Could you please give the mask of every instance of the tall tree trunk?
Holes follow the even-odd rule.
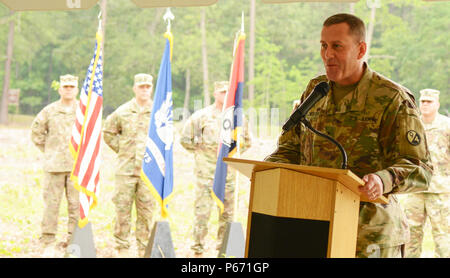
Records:
[[[371,43],[373,36],[374,27],[375,23],[376,8],[376,4],[372,3],[371,7],[371,15],[368,28],[367,39],[366,38],[367,50],[364,59],[367,62],[369,62],[370,57]]]
[[[257,0],[251,0],[250,5],[250,20],[249,53],[248,75],[248,81],[251,82],[253,81],[255,72],[254,71],[254,66],[255,44],[255,20],[256,8],[255,1]],[[248,91],[248,98],[250,102],[252,102],[254,98],[254,84],[249,84]]]
[[[355,3],[350,3],[350,14],[355,14]]]
[[[14,30],[15,22],[13,16],[14,12],[12,11],[10,12],[9,27],[9,32],[8,36],[7,49],[5,65],[5,69],[2,100],[0,111],[0,124],[8,124],[8,95],[9,91],[10,77],[11,63],[13,55]]]
[[[158,23],[160,23],[162,17],[165,11],[165,9],[163,8],[157,8],[155,17],[154,17],[152,22],[149,26],[148,30],[149,30],[150,37],[152,37],[156,34],[155,33]]]
[[[185,88],[185,95],[183,109],[183,121],[186,120],[189,114],[189,109],[190,91],[190,69],[188,68],[186,69],[185,78],[186,85]]]
[[[164,8],[157,8],[156,11],[156,15],[154,16],[152,21],[148,28],[149,35],[150,37],[154,37],[156,32],[156,29],[161,20],[166,9]],[[155,63],[150,63],[148,70],[149,73],[154,73],[157,64]],[[152,57],[151,60],[155,60],[154,58],[157,53],[158,52],[152,51],[149,55],[153,56]]]
[[[53,44],[50,49],[49,66],[48,74],[47,79],[47,83],[49,87],[48,86],[47,104],[49,104],[51,99],[51,95],[53,90],[51,85],[52,81],[53,61],[52,63],[53,53]]]
[[[102,52],[103,64],[104,64],[105,59],[105,55],[104,46],[106,38],[106,29],[107,11],[107,0],[102,0],[100,4],[101,11],[102,17],[101,25],[102,33],[102,37],[103,37],[101,45]]]
[[[204,101],[204,107],[209,106],[210,104],[209,84],[208,69],[207,51],[206,40],[206,12],[205,8],[201,8],[201,20],[200,25],[201,29],[202,49],[202,53],[203,75],[203,81]]]

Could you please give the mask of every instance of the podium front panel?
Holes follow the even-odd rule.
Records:
[[[256,172],[255,175],[255,185],[253,195],[252,211],[275,216],[329,221],[331,218],[333,199],[335,193],[333,188],[334,182],[323,178],[300,173],[286,169],[278,168]]]
[[[248,250],[248,258],[326,258],[327,254],[330,222],[328,221],[280,217],[257,213],[252,213],[251,220],[251,226]]]
[[[338,257],[354,257],[356,244],[356,237],[358,218],[359,196],[337,181],[298,172],[289,169],[276,168],[253,172],[249,208],[249,213],[247,229],[247,235],[246,256],[250,258],[254,257],[261,258],[315,258]]]

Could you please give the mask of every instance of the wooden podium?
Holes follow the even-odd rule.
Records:
[[[349,170],[317,167],[229,158],[223,158],[226,163],[251,179],[251,184],[245,256],[249,258],[335,258],[339,257],[351,258],[355,256],[360,201],[369,202],[359,191],[358,187],[365,184],[362,180]],[[388,203],[387,199],[383,196],[373,202]]]

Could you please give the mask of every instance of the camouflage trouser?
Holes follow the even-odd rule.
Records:
[[[402,254],[401,249],[402,249],[402,245],[389,247],[381,248],[377,245],[376,244],[373,244],[369,245],[365,248],[356,251],[356,258],[402,258]]]
[[[194,244],[192,248],[195,252],[201,254],[204,250],[204,240],[208,232],[208,224],[212,208],[217,206],[211,195],[213,184],[213,177],[207,178],[197,176],[197,185],[195,194],[194,213],[194,226],[193,228]],[[222,243],[226,227],[226,223],[232,221],[233,217],[234,194],[235,186],[233,178],[227,178],[225,189],[224,206],[224,211],[219,217],[219,224],[217,238],[218,243],[216,248],[219,249]]]
[[[432,233],[435,244],[435,256],[437,257],[450,258],[450,252],[449,218],[450,212],[450,194],[422,193],[413,193],[407,195],[405,198],[404,207],[405,213],[408,218],[408,222],[410,226],[410,232],[411,236],[410,241],[406,246],[406,257],[417,258],[421,256],[425,222],[428,217],[432,228]]]
[[[45,244],[49,244],[55,242],[55,237],[57,230],[58,218],[60,205],[63,194],[65,192],[68,205],[68,236],[67,240],[69,240],[71,235],[75,228],[79,217],[79,192],[75,189],[71,180],[70,179],[70,172],[45,172],[45,184],[43,193],[44,205],[44,212],[41,227],[42,233],[40,241]]]
[[[155,201],[150,191],[140,177],[136,176],[128,176],[116,175],[116,183],[115,192],[112,200],[115,205],[116,211],[116,216],[114,234],[117,249],[128,248],[130,247],[129,238],[131,223],[131,216],[133,202],[135,201],[136,213],[137,213],[136,226],[136,239],[140,250],[145,249],[149,238],[150,230],[153,226],[153,210],[155,206]]]

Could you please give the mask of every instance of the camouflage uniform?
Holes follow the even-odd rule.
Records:
[[[375,248],[380,256],[389,257],[398,256],[400,247],[409,240],[409,232],[406,218],[394,193],[427,190],[432,171],[422,123],[412,95],[408,90],[373,71],[365,64],[364,73],[355,90],[343,97],[339,103],[334,103],[333,86],[330,93],[322,99],[309,111],[307,118],[315,129],[326,133],[342,144],[348,155],[348,168],[361,178],[366,174],[375,173],[382,179],[384,186],[384,194],[389,198],[389,204],[385,205],[365,202],[360,203],[356,257],[368,257],[373,254],[371,250]],[[300,123],[279,137],[277,150],[264,160],[268,161],[334,168],[340,168],[342,161],[341,154],[334,144],[306,129],[304,124]],[[325,76],[320,76],[310,81],[301,98],[303,102],[319,82],[328,81]]]
[[[187,121],[184,126],[180,140],[181,145],[187,150],[194,153],[195,165],[195,170],[197,185],[195,194],[194,213],[194,245],[191,247],[199,254],[204,251],[204,239],[208,232],[208,222],[210,217],[211,209],[214,204],[211,195],[217,159],[217,150],[220,140],[220,127],[222,123],[222,115],[221,110],[217,109],[214,104],[195,112]],[[233,211],[235,184],[235,171],[228,168],[228,172],[225,187],[224,210],[219,219],[218,238],[217,250],[219,249],[223,239],[227,222],[231,222],[233,217]],[[241,153],[251,146],[250,136],[248,132],[248,128],[243,128]]]
[[[146,107],[140,107],[137,103],[135,97],[132,100],[122,105],[106,119],[103,130],[104,140],[109,147],[118,154],[118,164],[116,172],[116,184],[113,202],[116,207],[116,219],[114,235],[118,249],[128,249],[130,244],[128,239],[131,225],[131,213],[133,201],[135,201],[137,215],[136,226],[136,238],[140,252],[144,251],[149,237],[149,232],[153,222],[153,210],[155,202],[148,188],[140,178],[140,174],[145,148],[145,143],[148,133],[151,111],[151,103]]]
[[[55,235],[57,231],[59,208],[62,196],[65,189],[68,206],[68,239],[74,229],[79,217],[79,196],[78,192],[74,187],[70,177],[74,161],[69,150],[69,144],[73,125],[75,121],[76,101],[72,107],[64,107],[59,100],[46,106],[36,117],[33,121],[31,127],[31,137],[33,142],[44,154],[44,161],[45,183],[43,194],[44,202],[44,213],[42,223],[42,235],[40,239],[44,244],[49,244],[55,242]]]
[[[406,246],[406,257],[420,257],[422,249],[423,233],[424,225],[427,217],[430,219],[437,257],[450,258],[449,234],[450,200],[450,119],[438,113],[431,124],[424,124],[427,138],[434,168],[432,180],[428,191],[420,193],[407,194],[404,205],[405,212],[409,221],[411,236],[411,240]]]

